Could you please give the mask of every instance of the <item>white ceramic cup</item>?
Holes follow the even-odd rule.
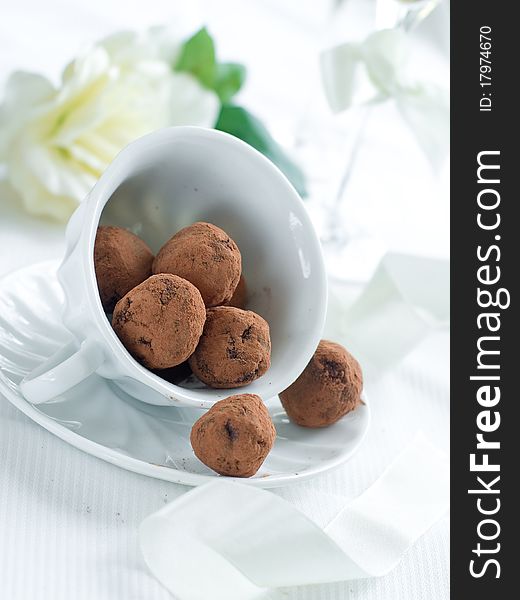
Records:
[[[266,158],[247,144],[225,133],[194,127],[175,127],[154,132],[132,143],[117,156],[72,217],[67,228],[67,252],[57,275],[65,293],[64,323],[75,340],[40,366],[22,382],[21,388],[27,400],[35,404],[55,399],[95,372],[111,381],[133,397],[150,404],[207,407],[234,393],[253,393],[268,398],[280,393],[298,377],[310,359],[321,337],[326,313],[326,279],[319,241],[300,198],[283,174]],[[244,387],[231,390],[183,387],[170,383],[139,364],[126,350],[114,332],[101,304],[96,282],[93,253],[98,224],[123,226],[142,237],[155,253],[179,229],[200,220],[213,223],[222,228],[235,240],[241,250],[244,274],[249,290],[248,308],[262,315],[269,322],[272,342],[271,367],[264,376]]]

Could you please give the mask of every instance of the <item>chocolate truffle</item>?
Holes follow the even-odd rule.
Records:
[[[99,226],[97,232],[94,250],[94,260],[97,283],[103,308],[107,312],[112,312],[116,304],[126,293],[149,277],[152,273],[153,254],[145,242],[129,231],[120,227],[110,226]]]
[[[182,384],[187,379],[192,375],[192,372],[187,361],[185,361],[180,364],[176,366],[167,369],[153,370],[154,374],[171,383],[178,385]]]
[[[247,302],[247,287],[245,279],[243,275],[241,275],[238,284],[232,297],[224,306],[230,306],[242,309],[245,309]]]
[[[362,402],[360,397],[363,384],[362,373],[359,363],[342,345],[322,339],[315,353],[303,372],[295,382],[280,395],[281,402],[289,417],[294,423],[306,427],[325,427],[334,423],[354,409]]]
[[[233,307],[220,306],[208,310],[203,332],[198,345],[189,362],[193,372],[202,382],[213,388],[233,388],[245,386],[264,374],[270,366],[270,355],[271,347],[268,323],[253,311],[246,311]]]
[[[181,230],[165,243],[154,260],[153,273],[171,273],[179,276],[189,281],[198,288],[207,307],[212,307],[226,303],[231,299],[240,279],[241,269],[241,257],[239,249],[233,240],[221,229],[211,224],[203,222],[198,222]]]
[[[126,294],[117,304],[114,310],[112,324],[116,333],[128,351],[139,361],[150,369],[166,369],[180,364],[188,358],[195,349],[202,333],[206,315],[205,308],[199,291],[189,282],[177,276],[169,274],[161,274],[152,276]]]
[[[251,394],[241,394],[232,396],[218,402],[193,424],[190,439],[195,455],[207,466],[221,475],[240,477],[251,477],[258,471],[272,447],[276,436],[276,431],[267,409],[259,396]]]

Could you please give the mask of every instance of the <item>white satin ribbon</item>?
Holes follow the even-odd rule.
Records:
[[[420,434],[393,462],[375,483],[359,497],[342,509],[324,531],[293,506],[273,493],[235,482],[221,479],[190,491],[146,519],[141,525],[140,538],[142,553],[151,571],[178,600],[253,600],[281,598],[280,587],[341,581],[384,575],[396,565],[405,551],[446,512],[449,501],[449,470],[447,458],[439,452]]]
[[[355,355],[363,366],[364,373],[369,377],[378,376],[401,360],[432,332],[448,329],[450,319],[449,295],[450,291],[450,268],[448,260],[393,253],[387,253],[382,259],[372,277],[353,304],[346,308],[341,288],[332,284],[330,288],[328,313],[324,336],[330,336],[342,343]]]
[[[406,57],[409,52],[406,33],[398,29],[384,29],[372,33],[361,43],[344,43],[323,52],[320,57],[320,63],[323,87],[330,107],[335,112],[343,111],[354,105],[379,103],[390,98],[394,99],[401,115],[414,134],[419,144],[435,168],[440,168],[447,154],[449,146],[449,96],[447,91],[433,84],[408,80],[406,74]]]

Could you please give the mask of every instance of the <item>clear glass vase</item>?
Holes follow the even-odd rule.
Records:
[[[378,129],[385,119],[399,118],[384,104],[359,104],[342,113],[334,115],[326,105],[325,98],[318,99],[315,94],[300,128],[297,138],[297,149],[310,176],[309,209],[320,234],[327,268],[331,278],[346,282],[364,282],[371,276],[385,251],[385,243],[367,227],[368,212],[373,204],[368,196],[374,192],[375,186],[371,185],[370,178],[384,177],[384,169],[380,169],[379,161],[384,160],[378,147]],[[367,15],[354,14],[361,24],[362,31],[356,30],[357,41],[379,29],[395,28],[408,32],[426,17],[438,5],[440,0],[377,0],[375,13],[367,24]],[[340,19],[336,20],[337,12],[360,11],[360,4],[351,0],[337,3],[331,16],[330,28],[334,33],[325,32],[324,40],[350,41],[351,30],[342,37]]]

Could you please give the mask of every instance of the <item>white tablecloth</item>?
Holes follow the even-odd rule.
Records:
[[[30,421],[0,396],[0,598],[12,600],[167,600],[171,597],[147,571],[137,546],[137,526],[146,516],[185,491],[183,487],[126,472],[76,450]],[[373,425],[359,453],[347,464],[314,480],[275,490],[324,526],[346,502],[367,488],[420,427],[439,448],[448,450],[449,401],[448,390],[448,336],[444,332],[432,335],[403,362],[379,380],[366,382],[373,413]],[[174,17],[178,9],[161,0],[150,0],[146,3],[93,1],[84,3],[55,0],[44,3],[20,0],[2,13],[0,28],[0,78],[17,66],[57,73],[64,60],[75,52],[80,43],[117,29],[160,22]],[[288,600],[446,600],[449,595],[448,518],[443,519],[414,546],[390,575],[380,579],[287,590]],[[446,199],[439,195],[437,204],[428,204],[424,196],[415,198],[425,167],[414,169],[409,161],[406,182],[395,175],[391,198],[384,198],[390,207],[386,220],[379,215],[376,233],[393,249],[445,255],[447,238]],[[28,263],[60,256],[63,249],[63,227],[24,216],[0,186],[0,275]],[[238,4],[230,0],[219,5],[203,2],[208,18],[223,40],[221,45],[227,58],[241,58],[237,49],[242,47],[245,60],[251,62],[248,36],[260,35],[241,27],[231,41],[224,32],[234,30],[233,16]],[[265,94],[265,83],[272,77],[283,77],[283,69],[270,74],[267,66],[276,64],[276,51],[266,41],[265,56],[245,95],[259,112],[273,94]],[[272,23],[271,40],[280,39],[294,22],[294,1],[282,6],[266,0],[248,4],[255,18],[269,8],[280,12],[280,20]],[[289,38],[296,51],[303,35],[313,35],[317,22],[315,2],[297,2],[299,19]],[[391,221],[398,205],[407,211],[407,220]],[[417,237],[426,218],[432,227]],[[388,140],[394,136],[389,122]],[[387,173],[396,173],[390,162]]]

